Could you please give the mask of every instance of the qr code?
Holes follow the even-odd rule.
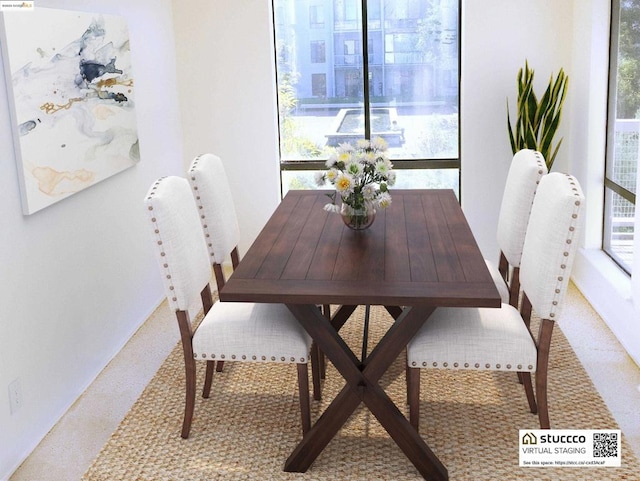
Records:
[[[614,432],[610,433],[593,433],[593,457],[599,458],[618,457],[618,434]]]

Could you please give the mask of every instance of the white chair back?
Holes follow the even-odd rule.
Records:
[[[161,269],[165,292],[171,309],[175,311],[186,311],[202,303],[200,294],[211,278],[211,266],[191,189],[186,179],[172,176],[158,179],[151,187],[144,200],[154,241],[154,253]]]
[[[539,152],[528,149],[523,149],[516,153],[512,160],[507,179],[500,210],[497,232],[498,245],[511,266],[520,267],[522,251],[530,213],[536,189],[541,179],[548,171],[543,155]]]
[[[222,264],[232,251],[239,244],[240,232],[235,209],[227,176],[221,158],[207,152],[195,158],[188,171],[188,179],[193,191],[206,241],[211,263]]]
[[[578,182],[573,176],[554,172],[543,177],[535,195],[522,255],[520,271],[520,283],[535,312],[542,318],[557,321],[561,313],[561,309],[566,292],[579,238],[579,231],[583,222],[584,204],[584,196]]]

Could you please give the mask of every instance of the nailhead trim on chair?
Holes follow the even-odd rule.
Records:
[[[207,246],[210,255],[214,262],[218,263],[219,262],[215,259],[215,255],[213,251],[213,244],[209,241],[210,235],[206,218],[205,214],[200,214],[201,221],[205,236],[207,240]],[[196,178],[193,174],[194,169],[196,168],[201,157],[202,156],[197,156],[192,163],[191,168],[188,173],[191,175],[191,180],[194,182],[193,187],[194,191],[198,191],[198,186],[195,184]],[[202,211],[204,207],[200,201],[201,199],[199,195],[196,195],[195,198],[197,205],[198,209]]]
[[[285,356],[281,356],[279,359],[274,356],[270,356],[269,360],[266,356],[261,356],[260,361],[267,362],[267,361],[272,362],[293,363],[296,362],[295,357],[290,357],[288,361]],[[217,355],[212,353],[212,354],[201,353],[201,354],[194,353],[194,358],[199,359],[197,358],[216,360]],[[243,360],[247,360],[249,356],[242,354],[243,355],[232,354],[230,359],[235,360],[239,357]],[[298,362],[301,363],[307,363],[311,360],[309,356],[306,358],[300,358]],[[252,361],[258,361],[257,356],[254,355],[250,357]],[[221,359],[226,359],[226,355],[223,354],[218,356]]]
[[[537,163],[540,168],[541,169],[537,172],[541,177],[544,173],[544,172],[543,168],[546,167],[546,163],[543,160],[540,152],[536,151],[534,151],[534,155]],[[536,182],[536,184],[540,184],[540,177]],[[535,196],[535,191],[534,194]]]
[[[511,364],[506,364],[506,370],[514,370]],[[412,361],[411,364],[412,367],[418,367],[418,363],[416,361]],[[480,363],[475,363],[474,367],[476,370],[480,370]],[[424,361],[421,363],[422,367],[428,367],[428,362]],[[496,364],[496,369],[499,370],[505,370],[501,368],[502,364]],[[442,365],[443,368],[447,368],[449,364],[448,362],[443,362]],[[433,362],[431,367],[438,368],[438,362]],[[528,365],[528,371],[533,371],[534,368],[533,365]],[[460,363],[454,362],[453,364],[454,368],[458,368]],[[491,369],[491,364],[485,364],[485,369]],[[522,365],[517,365],[517,371],[522,371]],[[464,368],[467,369],[469,368],[469,363],[464,363]]]
[[[152,215],[153,207],[149,205],[148,209],[151,214],[150,220],[154,225],[154,232],[156,236],[157,240],[157,245],[162,246],[163,242],[160,236],[160,232],[159,227],[157,224],[157,219]],[[152,200],[158,187],[162,181],[166,178],[166,176],[160,178],[154,183],[148,196],[146,200]],[[165,272],[166,279],[171,280],[172,276],[169,264],[165,262],[161,265]],[[174,291],[175,289],[174,285],[169,285],[169,290]],[[177,302],[177,298],[175,297],[170,298],[174,303]],[[167,255],[163,252],[159,253],[163,258]]]
[[[580,200],[576,200],[575,205],[574,212],[571,216],[573,220],[571,225],[569,227],[567,234],[566,244],[571,245],[574,239],[574,235],[577,225],[577,220],[578,216],[577,213],[580,208],[581,203]],[[564,280],[564,275],[560,275],[556,278],[558,283],[554,291],[557,295],[552,302],[552,306],[554,307],[547,317],[552,320],[556,317],[555,309],[554,308],[559,305],[558,298],[562,293],[562,284]],[[569,184],[573,186],[574,196],[581,197],[576,186],[575,178],[569,174],[565,174],[569,180]],[[561,274],[566,269],[567,265],[563,262],[560,266]],[[562,256],[569,257],[569,251],[565,251]]]
[[[213,245],[209,240],[211,236],[208,230],[208,223],[205,214],[201,211],[204,211],[204,207],[201,202],[201,198],[198,192],[199,187],[196,183],[197,179],[194,172],[203,155],[199,155],[194,159],[188,172],[188,174],[193,182],[192,183],[193,190],[196,192],[195,198],[196,204],[200,212],[201,223],[207,240],[207,247],[210,255],[214,262],[217,262],[213,249]],[[260,360],[259,361],[256,355],[251,356],[251,361],[259,362],[296,362],[295,358],[291,357],[289,361],[284,356],[278,359],[274,356],[270,356],[269,360],[265,355],[260,356]],[[240,355],[236,354],[231,354],[231,360],[235,360],[239,357],[246,362],[248,356],[244,354]],[[204,359],[216,359],[216,354],[212,353],[210,354],[202,353],[200,356]],[[299,359],[299,363],[309,363],[309,357]],[[226,356],[223,354],[218,357],[221,359],[226,359]],[[197,354],[194,354],[194,358],[198,356]]]

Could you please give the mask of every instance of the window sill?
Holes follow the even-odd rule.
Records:
[[[594,270],[618,293],[619,297],[627,301],[631,302],[632,296],[631,278],[606,254],[601,249],[581,249],[578,255],[578,258],[589,264],[590,268]]]

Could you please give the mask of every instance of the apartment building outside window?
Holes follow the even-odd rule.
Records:
[[[390,156],[398,173],[396,188],[452,188],[459,191],[459,104],[460,48],[459,36],[460,0],[273,0],[279,121],[280,150],[283,193],[292,188],[314,188],[313,173],[323,168],[330,151],[342,142],[354,142],[360,138],[382,137],[388,142]]]

